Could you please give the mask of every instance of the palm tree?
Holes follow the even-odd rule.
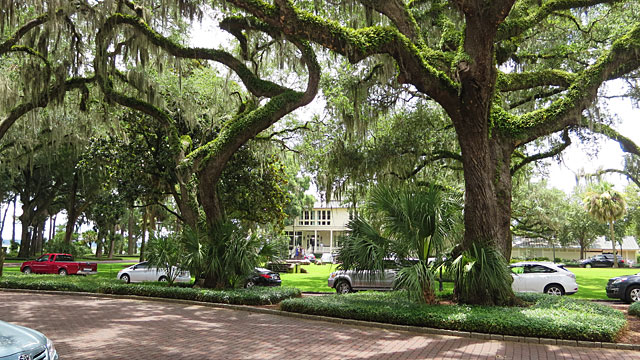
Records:
[[[614,221],[623,217],[626,212],[626,203],[622,194],[618,191],[614,190],[612,184],[606,182],[602,182],[589,190],[583,200],[585,208],[595,219],[601,222],[610,224],[609,225],[614,261],[614,267],[618,268],[618,262],[616,254],[614,234]]]
[[[393,256],[400,267],[395,284],[396,288],[406,289],[410,297],[418,302],[435,303],[434,274],[430,258],[439,257],[459,228],[462,209],[460,198],[448,194],[440,188],[432,186],[425,189],[408,186],[396,188],[390,186],[378,185],[370,191],[368,204],[363,211],[368,218],[356,217],[348,225],[350,231],[339,253],[339,258],[342,262],[341,268],[359,271],[373,270],[383,272],[388,262],[383,261]],[[418,261],[405,261],[415,257]]]

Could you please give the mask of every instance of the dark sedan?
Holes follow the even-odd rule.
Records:
[[[613,267],[614,261],[613,254],[599,254],[585,260],[581,260],[580,265],[582,267],[588,268],[595,267]],[[626,265],[621,255],[617,255],[618,263],[618,267],[625,267]]]
[[[639,274],[622,276],[609,279],[606,289],[607,295],[610,298],[620,299],[626,302],[636,302],[640,301],[640,272]]]
[[[280,277],[278,273],[264,268],[255,268],[254,273],[249,277],[245,283],[245,288],[250,288],[256,286],[281,286],[281,281]]]

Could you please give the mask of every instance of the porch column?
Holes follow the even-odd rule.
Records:
[[[330,252],[332,255],[333,251],[333,230],[330,230]]]
[[[317,240],[317,229],[314,229],[314,237],[313,241],[312,252],[314,253],[316,252]]]

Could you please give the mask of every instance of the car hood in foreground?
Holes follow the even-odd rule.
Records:
[[[640,273],[635,274],[625,275],[624,275],[608,279],[611,281],[614,281],[623,278],[625,278],[625,280],[632,279],[632,280],[636,280],[636,277],[639,281],[640,279]]]
[[[11,324],[0,320],[0,358],[6,357],[11,355],[40,347],[44,347],[46,343],[46,339],[44,335],[37,331],[20,326]]]

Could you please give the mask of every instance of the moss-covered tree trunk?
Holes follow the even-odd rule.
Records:
[[[133,256],[135,254],[136,246],[133,235],[134,219],[134,209],[132,205],[129,209],[128,228],[127,227],[128,245],[128,249],[127,253],[129,256]]]

